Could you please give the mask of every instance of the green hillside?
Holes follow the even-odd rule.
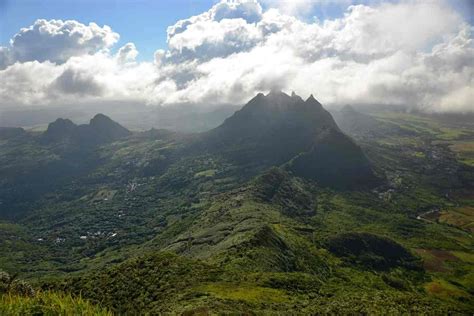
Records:
[[[86,127],[62,120],[55,121],[45,133],[15,130],[1,133],[0,149],[0,269],[31,284],[31,293],[18,293],[4,287],[0,299],[0,314],[34,314],[38,310],[48,315],[75,314],[173,314],[198,315],[230,313],[257,314],[471,314],[474,309],[474,246],[472,236],[474,224],[474,167],[469,162],[469,144],[474,142],[474,126],[436,116],[390,112],[359,112],[347,107],[331,116],[314,98],[303,101],[300,97],[273,92],[268,96],[259,95],[219,127],[206,133],[188,135],[160,130],[131,133],[105,116],[97,116]]]

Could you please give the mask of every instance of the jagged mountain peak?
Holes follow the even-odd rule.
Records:
[[[53,122],[49,123],[47,130],[44,132],[43,137],[49,141],[57,141],[65,138],[69,136],[70,136],[73,131],[73,130],[77,128],[77,125],[72,122],[72,121],[68,119],[58,118]]]
[[[91,119],[89,124],[76,125],[71,120],[60,118],[49,124],[48,128],[43,135],[43,139],[48,142],[65,142],[74,144],[89,145],[94,145],[113,141],[131,134],[131,132],[104,114],[97,114]]]
[[[246,137],[254,138],[254,136],[276,129],[283,130],[289,128],[293,130],[297,129],[303,132],[305,130],[312,134],[316,130],[327,127],[337,128],[336,124],[329,113],[323,108],[321,104],[312,97],[305,101],[300,97],[294,93],[290,96],[281,91],[273,90],[267,95],[259,93],[231,117],[225,120],[223,124],[210,132],[220,138],[239,134],[241,138]]]
[[[238,164],[247,164],[265,167],[287,164],[288,168],[300,176],[310,178],[335,187],[345,187],[373,178],[370,164],[360,148],[349,137],[342,133],[331,115],[312,95],[305,101],[295,94],[289,95],[280,91],[272,91],[266,95],[259,94],[252,99],[239,111],[229,118],[220,126],[205,134],[205,142],[210,149],[219,152]]]
[[[106,136],[110,138],[118,138],[127,136],[132,133],[127,129],[107,116],[103,114],[99,113],[94,116],[90,121],[89,126],[97,130],[97,132],[102,134],[102,136]]]
[[[293,111],[306,112],[314,110],[321,112],[326,112],[318,101],[312,95],[305,101],[293,91],[291,96],[279,90],[273,89],[266,95],[260,93],[250,100],[241,110],[236,113],[247,113],[251,112],[253,113],[257,112],[271,116],[275,116],[277,112],[295,112]],[[322,115],[328,117],[325,113]],[[316,113],[312,113],[317,115]]]
[[[312,93],[305,102],[305,103],[309,105],[313,105],[319,108],[322,108],[322,105],[313,95]]]

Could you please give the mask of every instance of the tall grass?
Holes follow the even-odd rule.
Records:
[[[11,294],[6,294],[0,295],[0,315],[10,315],[14,316],[33,315],[43,315],[47,316],[60,315],[77,315],[86,316],[90,315],[109,316],[113,315],[112,313],[98,306],[94,305],[80,297],[73,297],[70,295],[62,293],[48,292],[37,292],[34,296],[28,297]]]

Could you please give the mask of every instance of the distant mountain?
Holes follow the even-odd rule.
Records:
[[[77,127],[72,121],[68,119],[58,118],[53,122],[48,125],[48,129],[44,132],[43,137],[47,140],[52,142],[59,141],[72,137],[73,134]]]
[[[339,111],[334,113],[334,117],[338,125],[342,130],[350,135],[355,134],[360,134],[369,133],[377,129],[382,124],[374,118],[369,115],[364,114],[356,110],[350,105],[346,105]]]
[[[383,138],[396,135],[402,137],[414,137],[418,132],[409,126],[414,122],[407,122],[401,126],[394,117],[395,115],[406,116],[410,115],[405,111],[389,109],[381,106],[375,110],[369,111],[360,106],[356,109],[350,105],[346,105],[342,108],[331,112],[337,124],[343,132],[358,140],[364,141],[376,138]],[[466,113],[428,113],[413,111],[411,115],[415,115],[424,121],[433,121],[432,124],[451,125],[455,125],[468,130],[474,128],[474,114]],[[391,117],[384,117],[387,113],[391,113]]]
[[[378,120],[372,116],[361,112],[349,105],[345,105],[341,110],[332,112],[332,113],[337,124],[343,132],[357,139],[365,139],[375,137],[382,137],[387,134],[403,134],[410,135],[409,131],[404,131],[398,126],[389,122],[385,122]]]
[[[47,142],[64,142],[85,145],[95,145],[110,142],[131,135],[131,132],[127,129],[103,114],[97,114],[91,119],[89,124],[76,125],[68,119],[59,118],[55,121],[49,124],[48,128],[43,135],[43,139]]]
[[[38,105],[33,108],[18,107],[0,110],[0,126],[7,127],[22,127],[26,129],[35,128],[46,128],[48,124],[59,117],[68,118],[74,122],[83,124],[88,122],[91,117],[98,113],[102,113],[112,118],[128,129],[144,131],[151,128],[168,129],[177,132],[194,133],[207,131],[218,126],[228,117],[241,107],[241,105],[224,104],[209,106],[202,106],[202,104],[176,104],[172,106],[149,106],[139,102],[121,101],[113,100],[88,104],[77,103],[56,107]]]
[[[26,132],[23,128],[7,127],[0,127],[0,139],[7,139],[24,135],[26,134]]]
[[[286,164],[287,168],[300,176],[316,180],[322,184],[338,187],[346,187],[363,183],[369,185],[373,183],[375,179],[369,162],[362,151],[349,137],[342,133],[329,112],[311,95],[306,101],[294,93],[290,96],[280,91],[272,91],[267,95],[259,94],[251,100],[239,111],[225,121],[222,125],[207,133],[205,139],[211,150],[219,152],[226,157],[240,164],[267,166]]]

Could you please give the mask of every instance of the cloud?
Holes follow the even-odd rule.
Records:
[[[24,105],[50,105],[73,104],[83,102],[93,98],[96,102],[112,100],[132,100],[146,102],[153,89],[157,75],[157,70],[153,63],[144,62],[140,63],[124,63],[116,56],[111,55],[106,51],[92,55],[70,57],[64,64],[58,65],[47,61],[42,63],[35,61],[14,64],[0,72],[0,97],[5,105],[9,104]]]
[[[17,106],[35,104],[48,100],[48,86],[52,79],[60,75],[61,69],[57,68],[54,64],[47,62],[29,61],[31,62],[19,63],[15,63],[4,70],[0,72],[0,95],[1,103],[5,105],[10,104],[16,104]]]
[[[286,15],[297,16],[306,16],[316,7],[324,7],[328,5],[334,5],[343,4],[348,5],[353,1],[349,0],[294,0],[290,1],[274,0],[263,0],[262,2],[268,6],[272,8],[277,8],[279,12]]]
[[[112,55],[109,50],[119,38],[108,26],[101,28],[92,23],[88,26],[72,21],[61,22],[40,20],[43,25],[55,25],[52,29],[63,29],[64,24],[68,35],[82,39],[62,40],[50,47],[58,47],[58,51],[35,48],[38,42],[31,41],[29,57],[21,61],[15,53],[13,38],[11,47],[0,49],[0,59],[6,68],[0,71],[0,97],[19,104],[53,103],[80,98],[140,100],[153,105],[170,105],[180,103],[210,104],[243,103],[257,93],[277,87],[286,90],[294,90],[303,96],[314,93],[323,104],[392,104],[429,111],[474,111],[472,100],[474,77],[472,27],[455,11],[443,1],[407,1],[366,5],[348,6],[343,16],[322,21],[308,22],[275,8],[264,11],[258,2],[251,0],[222,0],[203,13],[180,21],[168,28],[168,48],[156,50],[153,62],[136,62],[138,51],[133,43],[127,43]],[[38,43],[56,43],[56,32],[47,27]],[[38,21],[34,25],[22,30],[19,35],[38,28]]]
[[[103,90],[102,86],[96,81],[92,74],[88,74],[88,73],[82,70],[77,70],[72,68],[68,68],[59,76],[53,81],[50,87],[54,92],[63,94],[73,94],[81,96],[87,95],[90,96],[100,96]]]
[[[249,23],[253,23],[258,22],[261,18],[262,13],[262,9],[259,3],[255,0],[245,0],[243,1],[223,1],[217,4],[209,11],[210,15],[213,20],[220,21],[224,19],[242,19]]]
[[[118,60],[120,63],[131,62],[135,61],[135,59],[138,55],[138,51],[133,43],[128,43],[119,49],[119,50],[116,56]]]
[[[172,26],[169,26],[167,30],[169,38],[185,31],[189,26],[197,24],[204,21],[214,21],[219,22],[225,19],[241,19],[248,23],[254,23],[259,21],[262,16],[262,8],[256,0],[222,0],[222,1],[213,6],[211,9],[199,15],[191,17],[187,19],[180,20]]]
[[[223,1],[213,6],[210,10],[199,15],[178,21],[175,25],[168,27],[167,31],[168,37],[168,45],[169,51],[167,55],[168,59],[175,62],[180,62],[192,59],[204,59],[208,60],[216,57],[227,56],[237,51],[242,51],[247,50],[253,47],[261,40],[259,32],[253,25],[262,19],[262,7],[254,0],[240,0],[238,1]]]
[[[180,29],[179,34],[169,33],[170,51],[164,60],[171,64],[178,64],[172,54],[177,54],[182,58],[179,66],[172,68],[167,77],[178,83],[179,89],[166,98],[169,103],[196,102],[241,102],[258,92],[277,87],[296,90],[303,94],[316,93],[324,103],[373,103],[394,104],[434,111],[439,110],[449,110],[450,106],[442,106],[443,100],[457,89],[472,85],[473,76],[471,26],[464,23],[459,15],[441,2],[410,2],[383,4],[371,7],[363,5],[349,6],[343,17],[322,22],[307,23],[272,9],[262,13],[261,19],[253,24],[238,19],[230,26],[213,20],[210,11],[199,16],[190,18],[185,28]],[[458,94],[456,110],[472,110],[472,104]],[[187,50],[174,48],[178,38],[185,44]],[[213,27],[204,27],[208,23],[220,24]],[[234,41],[226,40],[229,35]],[[194,62],[183,66],[189,60]],[[231,37],[236,32],[239,37]]]
[[[461,17],[446,6],[432,2],[421,1],[398,4],[387,3],[374,8],[361,5],[349,7],[349,11],[345,16],[339,36],[342,45],[352,44],[351,50],[365,54],[377,53],[381,52],[386,53],[401,50],[415,50],[424,49],[434,41],[442,40],[442,37],[458,29]]]
[[[4,67],[15,62],[39,61],[40,62],[48,61],[60,64],[66,62],[70,57],[91,54],[93,54],[100,50],[109,48],[118,41],[119,35],[111,30],[108,26],[100,27],[94,23],[87,25],[71,20],[64,21],[60,20],[49,20],[39,19],[32,25],[26,28],[22,28],[10,41],[10,47],[0,47],[0,66]]]

